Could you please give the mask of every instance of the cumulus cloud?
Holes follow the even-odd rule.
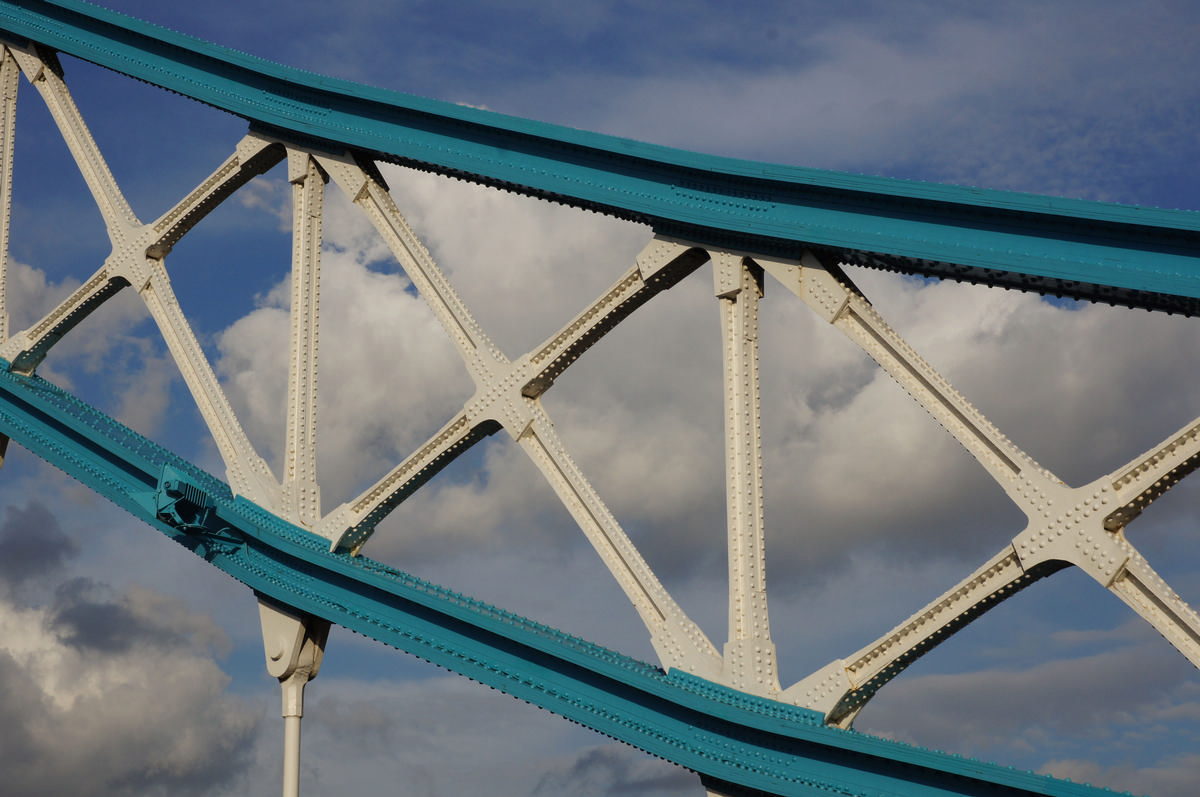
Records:
[[[149,321],[149,314],[142,300],[132,290],[124,290],[96,310],[53,348],[38,370],[40,376],[87,399],[138,431],[153,436],[157,434],[168,411],[171,384],[178,376],[178,369],[166,354],[160,335]],[[7,298],[11,309],[10,334],[30,327],[66,299],[82,282],[77,276],[56,281],[48,278],[44,270],[16,261],[9,261],[7,276]]]
[[[1014,608],[992,633],[979,632],[966,634],[984,648],[976,657],[982,666],[960,672],[936,672],[936,664],[886,687],[864,711],[855,724],[858,729],[933,748],[1120,789],[1173,797],[1190,793],[1182,784],[1195,782],[1197,772],[1191,748],[1194,737],[1190,729],[1200,709],[1193,668],[1142,624],[1119,619],[1111,627],[1044,634],[1036,622],[1020,621]],[[1081,622],[1050,601],[1036,604],[1041,613],[1054,613],[1069,622]]]
[[[326,506],[331,508],[382,475],[397,462],[396,451],[414,448],[448,419],[455,399],[459,407],[469,396],[469,385],[458,359],[428,308],[414,295],[409,280],[390,263],[380,264],[379,244],[361,228],[366,221],[339,207],[339,195],[329,192],[331,241],[323,256],[322,272],[319,437],[319,462]],[[289,330],[290,280],[286,279],[261,299],[259,308],[224,331],[218,339],[219,358],[216,364],[243,424],[261,452],[278,465],[283,454]],[[340,216],[348,219],[340,237],[335,219]]]
[[[807,633],[820,626],[846,642],[828,656],[844,655],[920,606],[1009,540],[1025,522],[970,457],[855,346],[768,280],[762,334],[770,574],[781,650],[814,661]],[[1168,357],[1146,357],[1142,352],[1194,350],[1197,332],[1184,320],[1091,305],[1060,308],[1036,296],[860,272],[855,276],[892,325],[1020,445],[1070,483],[1085,483],[1150,448],[1192,417],[1195,376]],[[662,577],[719,642],[724,520],[719,342],[710,278],[706,268],[637,314],[566,373],[543,400],[569,449]],[[627,643],[637,630],[572,614],[546,593],[582,595],[579,573],[599,566],[577,553],[581,538],[523,453],[500,434],[460,470],[449,471],[404,505],[368,548],[368,554],[404,564],[466,556],[467,567],[453,572],[466,589],[559,625]],[[1112,639],[1103,653],[1011,672],[970,668],[963,675],[917,676],[887,689],[863,727],[944,748],[967,742],[967,751],[1003,759],[1042,749],[1049,738],[1066,751],[1095,724],[1131,722],[1099,742],[1129,744],[1157,699],[1153,675],[1186,685],[1191,670],[1168,649],[1118,647]],[[557,211],[492,191],[396,170],[389,175],[412,220],[485,327],[512,357],[537,343],[563,321],[605,287],[631,259],[647,234],[633,228],[601,257],[565,233],[610,224],[590,217],[559,229],[548,221]],[[405,452],[399,439],[370,429],[372,413],[390,412],[367,390],[353,388],[352,375],[401,370],[409,382],[389,388],[389,402],[431,426],[448,393],[415,393],[421,360],[372,361],[370,351],[341,346],[337,410],[347,423],[339,435],[359,443],[322,456],[336,471],[361,473],[346,457],[375,457],[370,440],[383,440],[397,460]],[[371,317],[375,299],[395,309],[377,313],[398,336],[422,333],[399,325],[422,312],[400,275],[384,274],[387,259],[353,233],[346,239],[331,231],[328,261],[345,270],[327,311],[354,301]],[[544,775],[547,790],[572,780],[586,793],[633,782],[608,752],[591,754]],[[1128,668],[1148,657],[1154,662],[1147,684],[1114,710],[1103,697]],[[561,280],[547,251],[566,252],[560,261],[605,275]],[[804,617],[851,595],[861,617]],[[918,706],[932,701],[952,708],[918,722]],[[1188,510],[1177,502],[1153,521],[1160,526]],[[466,217],[477,235],[458,236],[453,224]],[[395,279],[395,292],[358,286]],[[1033,755],[1027,766],[1068,769]],[[442,351],[447,374],[459,367],[452,352]],[[442,339],[441,331],[427,322],[425,341]],[[515,596],[514,581],[543,596]],[[560,588],[549,567],[576,586]],[[514,222],[519,207],[533,218]]]
[[[962,575],[1020,531],[1025,521],[978,465],[860,350],[769,279],[761,331],[769,554],[773,583],[782,594],[846,573],[857,551],[876,547],[910,557],[934,554],[962,562]],[[1033,295],[862,272],[854,275],[893,326],[1029,453],[1070,483],[1083,484],[1150,448],[1191,418],[1196,376],[1167,357],[1141,357],[1139,352],[1193,350],[1198,332],[1185,320],[1093,305],[1066,310]],[[705,268],[638,312],[564,374],[543,400],[569,450],[661,576],[680,590],[696,578],[723,578],[724,497],[722,405],[717,306]],[[440,427],[473,391],[456,352],[363,218],[331,192],[322,301],[322,405],[319,461],[328,509],[383,473]],[[392,168],[387,172],[398,202],[485,330],[514,358],[544,339],[611,284],[650,237],[644,229],[433,176]],[[410,499],[382,528],[368,549],[369,555],[406,565],[458,556],[465,549],[495,551],[514,545],[573,551],[585,543],[525,455],[501,432]],[[277,455],[282,437],[288,293],[285,281],[266,297],[261,308],[223,333],[219,366],[249,430]],[[1157,522],[1180,516],[1181,503]]]
[[[958,13],[939,3],[912,4],[901,18],[868,1],[838,10],[740,9],[736,26],[690,7],[666,37],[647,8],[636,36],[610,6],[525,16],[519,30],[491,30],[488,43],[456,42],[459,64],[444,65],[445,42],[433,30],[400,49],[361,46],[391,11],[361,4],[299,31],[294,20],[323,10],[263,15],[277,35],[246,38],[322,69],[400,87],[663,143],[771,160],[1097,197],[1163,196],[1147,186],[1193,175],[1195,85],[1170,76],[1195,74],[1194,25],[1173,1],[1126,9],[1115,3],[1015,3]],[[781,659],[796,678],[880,634],[1004,544],[1024,521],[969,457],[854,346],[768,280],[761,330],[769,577]],[[23,729],[0,752],[0,767],[49,794],[91,766],[109,790],[178,791],[231,788],[255,735],[254,717],[228,692],[214,656],[225,644],[211,621],[150,590],[118,588],[71,568],[80,546],[38,501],[11,507],[0,533],[2,726]],[[1062,309],[1034,296],[864,273],[854,275],[893,326],[1023,448],[1070,483],[1086,482],[1152,446],[1195,415],[1195,322],[1094,306]],[[860,727],[928,744],[1023,760],[1028,766],[1141,791],[1184,794],[1196,758],[1156,729],[1191,729],[1200,713],[1193,672],[1159,647],[1110,633],[1048,631],[1058,616],[1015,604],[1015,619],[984,617],[979,628],[1029,623],[1041,633],[991,642],[984,631],[931,657],[886,690],[864,714]],[[636,314],[564,374],[543,400],[567,447],[672,591],[719,644],[725,619],[721,372],[712,282],[706,268]],[[520,783],[525,791],[673,793],[684,777],[551,724],[529,738],[503,710],[449,684],[327,680],[312,691],[305,771],[323,786],[362,791],[402,777],[419,793],[478,793],[497,782]],[[321,375],[320,467],[326,509],[362,490],[437,429],[474,391],[451,345],[371,229],[333,190],[327,208]],[[526,456],[500,432],[400,507],[365,552],[642,656],[650,655],[636,620]],[[627,269],[650,233],[644,228],[389,167],[395,196],[487,332],[514,358],[552,333]],[[42,371],[145,431],[162,431],[174,372],[158,343],[139,338],[145,310],[125,295],[60,345]],[[263,292],[255,309],[216,334],[217,367],[249,435],[273,463],[281,459],[289,299],[286,279]],[[1195,489],[1185,482],[1130,528],[1136,541],[1166,553],[1164,573],[1185,596],[1198,596],[1200,567],[1168,546],[1191,530]],[[9,276],[15,329],[31,323],[78,283],[13,263]],[[287,184],[277,177],[250,185],[238,200],[278,229],[290,229]],[[432,747],[487,746],[490,765],[472,775],[440,769]],[[70,754],[36,784],[30,767],[49,756],[51,738],[71,742]],[[434,716],[441,725],[407,727],[397,717]],[[229,37],[258,23],[242,7]],[[517,75],[505,69],[530,51],[540,57]],[[189,711],[195,727],[181,736],[172,722]],[[539,44],[567,40],[566,57]],[[600,45],[610,71],[592,69]],[[407,24],[427,13],[403,4]],[[202,769],[215,756],[229,769]]]
[[[6,743],[1,754],[8,788],[24,794],[118,794],[136,787],[140,793],[202,794],[231,785],[244,773],[258,714],[223,692],[229,682],[202,643],[166,625],[162,617],[144,615],[146,600],[136,592],[108,602],[75,598],[54,608],[4,606],[2,665]]]
[[[1169,650],[1160,651],[1156,645],[1125,646],[1084,657],[1067,657],[1020,670],[992,669],[967,673],[918,676],[889,688],[891,695],[883,692],[858,723],[860,729],[877,732],[890,727],[902,728],[906,739],[942,749],[976,755],[1007,746],[1030,749],[1050,735],[1089,733],[1097,743],[1127,730],[1133,713],[1149,715],[1146,705],[1182,688],[1190,676],[1188,664]],[[936,702],[946,710],[941,712],[920,714],[918,707]],[[904,723],[896,722],[888,713],[903,713]],[[1119,696],[1114,694],[1115,683],[1123,684]]]
[[[641,797],[655,797],[659,795],[692,794],[697,792],[696,776],[658,759],[649,759],[624,747],[608,745],[584,749],[569,764],[543,774],[533,791],[533,795],[565,795],[569,797],[587,797],[593,795],[637,795]]]
[[[947,544],[976,553],[992,549],[1019,531],[1022,519],[967,455],[851,343],[818,321],[777,285],[769,283],[763,306],[764,440],[774,552],[784,574],[808,560],[842,556],[861,543],[902,537],[907,544]],[[1185,351],[1200,333],[1184,321],[1094,305],[1064,312],[1035,296],[946,283],[925,284],[864,274],[866,287],[896,328],[1031,454],[1071,483],[1084,483],[1149,448],[1192,417],[1184,399],[1195,378],[1166,359],[1137,357],[1147,345]],[[698,529],[723,529],[722,423],[716,309],[706,268],[631,318],[565,374],[543,399],[570,450],[617,514],[642,536],[644,546],[671,551],[658,559],[685,572],[702,563],[712,539]],[[404,175],[399,192],[418,208],[413,220],[488,330],[515,357],[546,336],[563,320],[588,303],[630,260],[646,233],[629,229],[602,253],[582,245],[610,225],[587,217],[560,234],[548,221],[558,210],[537,205],[522,208],[531,219],[512,221],[527,201],[422,175]],[[459,369],[452,354],[441,355],[446,371],[431,373],[405,354],[405,341],[419,339],[429,351],[445,337],[434,325],[399,330],[402,320],[421,316],[412,294],[396,294],[390,317],[397,341],[390,371],[406,373],[406,385],[392,385],[369,351],[339,345],[334,407],[347,424],[336,438],[355,442],[344,453],[372,452],[384,434],[370,428],[387,409],[370,384],[351,388],[353,374],[373,374],[406,426],[421,418],[430,432],[458,404],[442,389]],[[549,511],[547,491],[517,484],[537,477],[501,434],[480,462],[484,476],[480,481],[435,483],[423,519],[444,535],[468,526],[476,536]],[[358,302],[357,320],[376,316],[373,305],[388,296],[340,276],[325,312]],[[455,211],[472,220],[477,235],[454,235]],[[355,472],[340,454],[327,455],[332,473]],[[581,280],[563,278],[553,263],[572,263]],[[1161,385],[1150,409],[1138,385]],[[846,494],[871,495],[872,501],[847,501]],[[981,519],[980,494],[989,510]],[[426,438],[410,435],[408,446]]]
[[[1195,107],[1195,87],[1173,76],[1194,70],[1196,55],[1187,44],[1195,29],[1189,15],[1179,2],[1163,2],[1142,10],[1111,2],[1046,4],[1018,1],[985,7],[951,8],[940,2],[910,3],[902,20],[875,2],[842,5],[838,14],[767,3],[733,21],[690,8],[667,41],[642,41],[635,33],[622,67],[599,72],[578,59],[490,88],[488,105],[521,114],[684,148],[776,162],[1134,202],[1149,202],[1165,181],[1196,173],[1177,153],[1195,144],[1179,123],[1181,109]]]
[[[1147,349],[1195,346],[1197,328],[1183,320],[1092,305],[1066,312],[1035,296],[949,283],[923,284],[862,273],[864,285],[892,326],[1019,446],[1069,484],[1084,484],[1146,452],[1196,416],[1184,398],[1195,390],[1194,375],[1168,358],[1138,356]],[[837,546],[893,538],[908,546],[948,545],[962,551],[992,551],[1023,527],[1025,521],[968,455],[881,371],[873,369],[863,379],[802,365],[786,378],[786,391],[776,411],[799,405],[782,423],[769,417],[775,443],[766,452],[776,457],[768,486],[774,524],[801,518],[805,543],[837,553]],[[837,400],[829,401],[821,390],[831,382],[842,386]],[[847,501],[846,494],[872,496],[870,501]],[[788,366],[782,355],[763,369]],[[825,345],[846,348],[846,341],[825,339]],[[1143,387],[1150,383],[1161,389],[1149,395]],[[778,353],[799,360],[792,351]]]
[[[1141,767],[1131,764],[1111,766],[1090,760],[1072,759],[1055,760],[1047,763],[1040,772],[1080,783],[1102,784],[1111,789],[1133,794],[1151,794],[1157,797],[1189,797],[1195,793],[1195,785],[1200,777],[1200,755],[1179,755],[1165,758],[1155,766]]]
[[[32,501],[24,507],[9,505],[0,538],[0,593],[0,718],[6,731],[0,755],[6,790],[27,795],[204,794],[219,793],[239,782],[251,762],[259,712],[226,691],[230,681],[213,656],[229,652],[229,638],[209,617],[193,613],[179,600],[136,585],[119,592],[78,573],[74,558],[79,546],[44,506]]]
[[[364,794],[388,784],[404,783],[406,793],[425,796],[488,793],[501,783],[510,794],[579,794],[630,793],[654,795],[678,794],[699,788],[697,777],[637,751],[612,744],[597,747],[595,734],[498,692],[430,667],[419,667],[407,681],[322,678],[310,685],[306,705],[301,791],[339,790]],[[571,783],[575,772],[587,772],[586,781]],[[469,760],[464,761],[462,750],[470,750]]]
[[[35,500],[22,507],[11,505],[7,506],[4,524],[0,528],[0,583],[17,586],[27,581],[41,578],[48,575],[56,574],[78,553],[78,544],[64,533],[56,517],[43,505]]]
[[[242,208],[262,211],[267,218],[274,218],[278,231],[291,233],[293,223],[291,208],[291,185],[281,177],[274,175],[270,177],[260,177],[251,181],[240,189],[236,196],[236,201]]]

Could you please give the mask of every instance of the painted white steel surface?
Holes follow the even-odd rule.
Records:
[[[438,469],[483,436],[502,427],[540,470],[642,618],[663,668],[676,668],[745,691],[826,712],[829,722],[847,726],[876,689],[962,624],[1057,561],[1076,565],[1130,606],[1200,667],[1200,617],[1163,582],[1124,536],[1125,527],[1200,461],[1200,421],[1194,422],[1129,464],[1082,487],[1070,488],[1020,450],[894,332],[838,267],[807,253],[799,262],[719,249],[656,235],[618,280],[541,345],[512,361],[492,342],[396,207],[375,165],[349,154],[333,155],[257,134],[246,135],[229,158],[164,216],[146,225],[134,215],[81,116],[50,53],[8,45],[0,69],[0,197],[5,209],[0,245],[7,241],[17,66],[43,96],[103,216],[113,251],[95,274],[47,316],[2,342],[0,355],[31,374],[51,347],[82,318],[124,287],[133,287],[146,303],[213,437],[234,493],[326,538],[332,548],[359,549],[368,542],[379,519]],[[967,449],[1026,515],[1029,523],[1012,541],[939,598],[870,645],[781,690],[766,598],[766,563],[757,336],[764,274],[769,274],[865,351]],[[540,399],[559,375],[632,310],[704,261],[711,261],[721,320],[724,371],[729,572],[729,639],[719,651],[670,595],[567,450]],[[437,433],[359,496],[323,515],[316,452],[323,200],[327,180],[337,185],[373,224],[449,337],[475,385],[475,393]],[[286,158],[294,202],[290,363],[284,474],[278,481],[250,443],[176,299],[165,263],[171,249],[196,223],[253,177]],[[304,684],[318,671],[323,636],[304,621],[264,605],[262,617],[268,668],[284,685],[284,715],[299,721]],[[0,272],[0,334],[8,335],[3,276]],[[298,739],[298,725],[288,720],[288,737]]]

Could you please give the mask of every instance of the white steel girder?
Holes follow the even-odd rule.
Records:
[[[132,285],[145,301],[206,422],[224,460],[231,489],[281,516],[325,535],[333,545],[358,549],[385,512],[470,444],[503,426],[541,469],[642,616],[664,665],[719,679],[722,665],[714,647],[667,593],[564,448],[538,398],[558,374],[628,313],[703,261],[691,252],[678,252],[661,263],[648,256],[567,327],[528,355],[511,363],[485,335],[396,209],[374,165],[361,166],[352,158],[313,152],[255,134],[247,135],[229,159],[177,205],[152,224],[142,224],[130,208],[73,101],[52,53],[12,48],[18,64],[43,95],[100,210],[114,249],[99,270],[48,316],[0,344],[0,352],[17,372],[32,373],[57,341],[122,288]],[[457,347],[477,387],[476,394],[442,432],[361,497],[322,518],[316,467],[316,378],[319,341],[319,283],[323,184],[328,174],[371,219]],[[180,238],[219,203],[287,155],[294,198],[293,293],[284,479],[278,483],[250,444],[173,293],[163,260]]]
[[[843,275],[835,275],[808,252],[798,265],[763,260],[763,266],[825,319],[859,345],[969,451],[1026,515],[1030,523],[1012,542],[959,583],[892,631],[848,658],[830,664],[783,692],[784,699],[827,713],[827,721],[846,727],[875,691],[920,656],[994,604],[1069,563],[1078,566],[1137,611],[1192,662],[1200,667],[1200,617],[1164,583],[1123,535],[1124,525],[1200,463],[1200,419],[1192,423],[1157,447],[1109,475],[1079,488],[1068,487],[1004,436],[889,328],[867,300]]]
[[[665,668],[676,667],[713,679],[721,678],[721,659],[711,642],[669,595],[592,486],[568,454],[539,400],[556,376],[630,311],[669,284],[653,278],[668,269],[692,268],[700,262],[685,249],[664,260],[656,243],[644,259],[555,336],[520,359],[511,362],[488,338],[396,208],[377,169],[346,157],[317,156],[323,169],[367,215],[450,337],[476,386],[476,393],[446,426],[363,495],[333,510],[316,529],[331,540],[331,546],[357,550],[370,536],[378,519],[470,445],[499,428],[504,428],[541,471],[621,587],[650,632],[652,644]]]
[[[9,262],[9,237],[11,221],[12,191],[12,177],[14,164],[17,102],[20,68],[15,58],[7,48],[0,48],[0,148],[0,344],[8,338],[10,316],[7,307],[7,274]]]
[[[304,527],[315,527],[321,518],[321,504],[316,465],[317,406],[317,378],[319,337],[320,277],[323,205],[325,178],[315,160],[306,152],[288,150],[288,178],[293,187],[293,254],[291,288],[290,341],[285,456],[281,503]]]
[[[124,198],[68,92],[53,54],[5,44],[0,70],[0,201],[5,209],[0,235],[0,353],[18,373],[32,373],[57,341],[119,290],[132,285],[146,303],[216,442],[233,492],[329,539],[331,547],[358,551],[386,514],[471,445],[503,427],[538,467],[641,616],[663,665],[823,711],[831,723],[847,726],[872,694],[911,662],[1002,599],[1066,564],[1075,564],[1125,601],[1200,667],[1200,618],[1159,578],[1125,537],[1124,529],[1145,507],[1200,464],[1200,420],[1128,465],[1083,487],[1069,488],[1011,443],[892,331],[846,277],[808,253],[799,261],[714,249],[657,235],[617,282],[545,342],[516,360],[509,360],[483,331],[397,209],[374,163],[316,151],[251,133],[212,175],[152,224],[141,224]],[[951,589],[876,642],[781,691],[767,612],[757,342],[763,269],[866,351],[973,455],[1030,519],[1027,527],[1004,548]],[[724,366],[729,576],[729,637],[722,656],[671,597],[570,456],[539,399],[561,373],[630,313],[707,261],[711,259],[721,315]],[[477,390],[436,435],[359,496],[322,516],[316,462],[321,231],[325,182],[331,178],[368,217],[454,344]],[[284,473],[278,482],[250,444],[176,299],[164,262],[177,241],[224,199],[286,156],[293,193],[292,309]],[[18,69],[38,88],[77,163],[106,225],[113,251],[93,276],[45,318],[9,338],[4,294]]]
[[[7,278],[9,262],[9,237],[11,222],[12,196],[12,180],[15,150],[16,116],[20,68],[13,54],[6,48],[0,47],[0,345],[8,339],[10,318],[7,305]],[[7,435],[0,435],[0,466],[4,462],[9,442]]]
[[[226,464],[231,489],[271,508],[278,504],[278,488],[265,462],[253,451],[175,298],[162,260],[172,245],[213,207],[268,165],[263,151],[269,143],[249,136],[239,145],[237,153],[174,208],[152,224],[143,225],[130,208],[80,114],[62,78],[62,70],[53,54],[6,45],[45,101],[70,150],[103,217],[113,250],[100,269],[65,301],[29,329],[19,332],[0,345],[0,355],[9,360],[15,372],[32,373],[54,343],[97,307],[126,286],[132,286],[144,300],[199,407]]]
[[[720,308],[723,346],[728,562],[728,641],[724,648],[724,682],[732,687],[776,698],[779,691],[775,646],[770,636],[765,575],[766,566],[758,360],[758,306],[762,291],[763,270],[749,258],[726,252],[711,252],[715,289]]]

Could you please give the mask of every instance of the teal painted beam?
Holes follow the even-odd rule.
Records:
[[[1200,223],[1195,213],[1151,210],[901,182],[716,158],[576,131],[328,80],[231,52],[70,0],[0,2],[0,30],[14,43],[34,41],[209,103],[290,138],[364,153],[624,216],[706,243],[789,255],[809,246],[883,267],[1049,290],[1091,285],[1099,298],[1187,311],[1199,295]],[[815,713],[761,699],[639,662],[373,562],[328,551],[326,542],[241,499],[234,499],[225,484],[38,378],[15,376],[0,360],[0,431],[261,594],[382,641],[698,772],[706,781],[776,795],[1050,795],[1092,797],[1098,790],[827,727]],[[179,492],[201,500],[190,510],[167,501],[165,475],[195,488]]]
[[[825,726],[819,713],[744,694],[682,673],[668,672],[366,559],[328,551],[328,541],[289,524],[242,498],[234,499],[225,484],[37,376],[15,376],[0,359],[0,431],[257,592],[410,653],[684,767],[712,783],[732,783],[764,795],[877,797],[1009,796],[1098,797],[1102,790]],[[188,495],[192,506],[170,505],[170,495]]]
[[[863,176],[708,156],[527,120],[330,79],[264,61],[73,0],[0,0],[0,32],[14,41],[30,40],[228,111],[282,137],[336,149],[352,148],[379,159],[412,165],[632,219],[703,244],[792,256],[808,246],[839,259],[898,270],[1189,314],[1200,312],[1200,213],[1125,206]]]

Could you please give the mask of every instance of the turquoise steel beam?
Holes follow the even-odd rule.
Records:
[[[0,359],[0,431],[265,597],[376,639],[684,767],[730,792],[805,797],[844,795],[848,797],[936,797],[940,795],[1097,797],[1103,790],[825,726],[820,713],[748,695],[677,671],[668,672],[424,581],[371,560],[329,551],[327,540],[286,523],[243,498],[233,498],[227,485],[37,376],[18,376]]]
[[[175,34],[74,0],[0,0],[0,40],[48,47],[206,102],[286,138],[458,176],[633,219],[700,244],[792,256],[807,248],[868,265],[1181,312],[1200,313],[1200,215],[896,181],[716,158],[593,134],[320,78]],[[258,595],[364,634],[695,771],[714,790],[737,794],[932,797],[939,795],[1046,795],[1090,797],[1101,790],[827,727],[822,714],[745,694],[677,671],[667,672],[368,560],[328,550],[328,540],[295,527],[230,491],[229,486],[36,376],[17,375],[0,359],[0,435],[18,442],[254,590]]]
[[[40,44],[215,106],[296,141],[299,136],[334,150],[355,149],[380,159],[423,168],[644,222],[658,230],[706,245],[793,256],[804,248],[819,248],[843,260],[890,269],[1189,314],[1200,313],[1200,213],[1125,206],[845,174],[708,156],[537,122],[320,77],[216,46],[75,0],[0,0],[0,35]]]

